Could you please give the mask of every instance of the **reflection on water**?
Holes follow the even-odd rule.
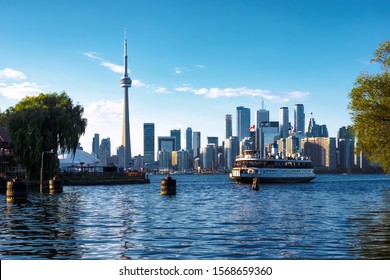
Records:
[[[261,185],[259,192],[253,192],[250,186],[236,185],[222,175],[198,176],[183,176],[177,175],[177,196],[160,196],[160,181],[162,177],[154,176],[150,185],[80,187],[65,187],[63,193],[53,195],[34,193],[29,195],[29,203],[20,205],[7,204],[4,194],[0,196],[1,217],[0,222],[0,259],[215,259],[390,259],[390,178],[382,175],[326,175],[318,176],[314,182],[307,184],[283,185]]]

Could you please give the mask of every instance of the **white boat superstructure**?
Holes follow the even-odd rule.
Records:
[[[311,160],[307,158],[303,158],[299,157],[295,158],[286,158],[282,159],[277,157],[262,158],[255,150],[246,150],[244,156],[237,158],[231,171],[230,175],[230,179],[234,180],[241,183],[252,183],[253,179],[256,178],[261,182],[289,183],[308,182],[315,178],[315,174],[311,164]]]

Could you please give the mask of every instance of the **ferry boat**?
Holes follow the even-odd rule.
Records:
[[[261,157],[257,151],[253,150],[248,150],[244,152],[244,156],[237,158],[229,175],[230,179],[237,181],[239,183],[252,183],[255,177],[261,183],[296,183],[309,182],[315,178],[315,174],[311,164],[311,160],[307,158],[303,158],[299,157],[295,158],[290,157],[288,158],[280,158],[277,156]]]

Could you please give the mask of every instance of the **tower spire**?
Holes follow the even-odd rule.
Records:
[[[124,37],[124,69],[125,67],[124,72],[124,77],[128,77],[127,66],[127,31],[125,28]]]

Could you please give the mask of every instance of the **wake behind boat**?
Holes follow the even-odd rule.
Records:
[[[240,183],[252,183],[255,177],[261,183],[294,183],[309,182],[315,178],[315,174],[311,164],[311,160],[307,158],[280,158],[277,156],[273,156],[265,158],[260,157],[257,151],[251,150],[244,151],[244,156],[237,158],[229,175],[230,179],[234,180]]]

